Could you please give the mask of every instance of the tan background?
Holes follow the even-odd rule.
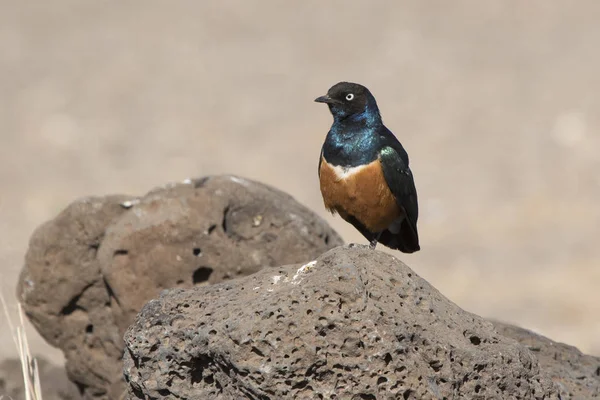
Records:
[[[351,227],[323,211],[315,173],[320,147],[332,120],[325,107],[311,101],[341,79],[366,84],[378,99],[385,123],[396,133],[409,152],[420,196],[422,252],[398,256],[460,306],[475,313],[516,323],[600,355],[600,50],[599,1],[435,1],[419,2],[279,1],[131,2],[56,0],[51,2],[0,0],[0,287],[14,308],[15,285],[31,231],[79,196],[115,193],[141,194],[156,185],[208,174],[235,173],[280,187],[329,220],[347,240],[365,242]],[[0,358],[16,354],[7,328],[0,329]],[[61,359],[30,331],[34,353]]]

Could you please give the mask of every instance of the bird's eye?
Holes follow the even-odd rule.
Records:
[[[354,94],[350,93],[346,95],[346,100],[349,101],[353,100],[354,98]]]

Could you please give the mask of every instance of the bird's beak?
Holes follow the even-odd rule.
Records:
[[[333,104],[338,102],[327,95],[326,95],[318,97],[314,101],[316,102],[329,104]]]

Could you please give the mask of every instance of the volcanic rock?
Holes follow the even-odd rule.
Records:
[[[462,310],[393,256],[361,246],[335,248],[309,263],[262,270],[250,276],[210,286],[164,291],[160,297],[146,304],[126,334],[125,372],[131,399],[402,399],[559,399],[558,390],[548,375],[543,372],[535,356],[524,346],[499,334],[491,323],[480,317]]]
[[[323,220],[288,195],[262,184],[234,176],[219,176],[205,178],[155,189],[143,197],[115,196],[88,198],[74,202],[55,218],[38,228],[32,236],[18,287],[18,296],[30,320],[46,340],[64,351],[68,375],[82,389],[85,399],[120,398],[125,390],[122,378],[123,335],[142,305],[165,289],[174,287],[187,288],[211,284],[254,273],[262,268],[310,260],[343,241]]]

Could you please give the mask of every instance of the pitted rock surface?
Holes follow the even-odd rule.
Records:
[[[562,400],[574,399],[600,399],[600,358],[581,353],[578,349],[572,346],[557,342],[525,329],[497,321],[493,321],[496,330],[503,335],[515,339],[535,354],[542,369],[558,384]]]
[[[250,276],[207,287],[170,290],[146,304],[126,334],[125,371],[131,399],[428,399],[558,399],[557,389],[547,375],[541,372],[536,358],[523,346],[498,334],[491,323],[456,306],[395,257],[362,246],[336,248],[319,257],[316,262],[260,271]]]
[[[123,334],[145,302],[159,294],[161,290],[173,287],[187,288],[215,283],[255,272],[262,268],[310,260],[343,241],[323,220],[288,195],[262,184],[234,176],[219,176],[206,178],[156,189],[142,197],[116,196],[83,199],[73,203],[53,220],[39,227],[32,236],[18,287],[18,295],[29,318],[45,339],[65,353],[68,375],[83,390],[84,398],[120,398],[125,390],[122,377]]]

